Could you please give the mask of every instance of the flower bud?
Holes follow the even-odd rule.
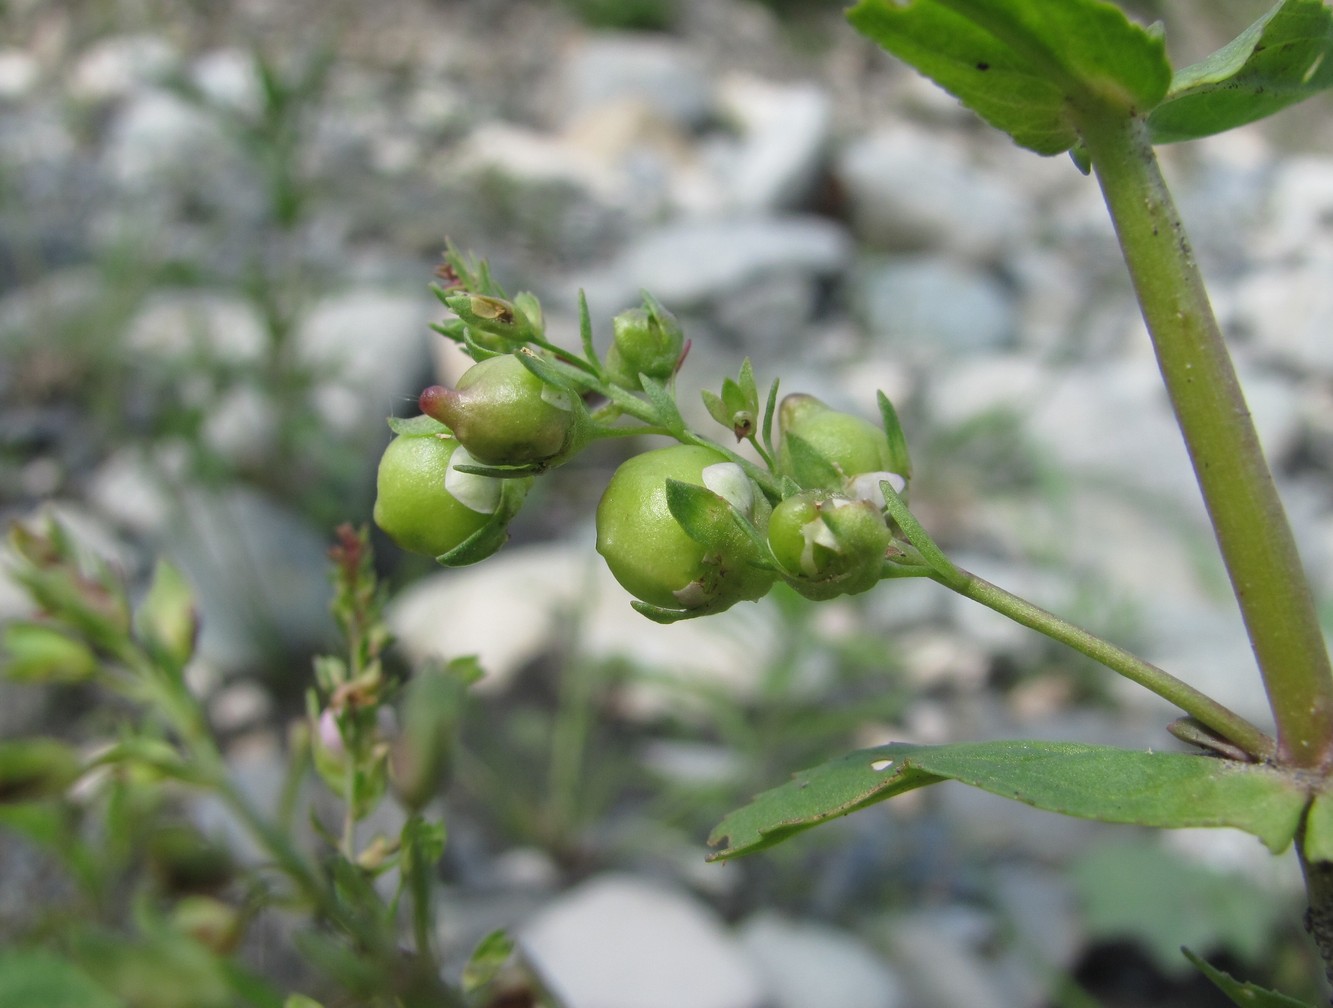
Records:
[[[420,435],[401,434],[388,444],[380,463],[373,516],[377,525],[405,550],[430,556],[445,555],[489,523],[500,503],[504,480],[459,471],[457,467],[473,461],[455,439],[444,432]]]
[[[737,465],[709,447],[677,445],[643,453],[623,463],[612,477],[597,510],[597,547],[617,581],[638,599],[654,608],[698,615],[722,611],[739,601],[758,599],[768,592],[775,577],[772,571],[757,565],[761,553],[735,522],[736,512],[750,522],[766,522],[768,506]],[[697,493],[676,493],[674,506],[668,481],[702,489]]]
[[[769,544],[775,558],[788,575],[788,582],[799,592],[809,598],[820,600],[865,591],[878,582],[892,537],[880,510],[868,501],[856,500],[824,490],[807,490],[785,499],[774,508],[768,529]]]
[[[683,332],[677,318],[649,296],[645,295],[645,306],[629,309],[613,318],[613,342],[605,362],[608,375],[615,384],[630,390],[639,390],[643,387],[639,376],[644,375],[665,382],[672,376],[680,359],[684,345]]]
[[[423,412],[446,425],[479,464],[495,466],[524,466],[550,463],[572,446],[575,430],[583,418],[581,401],[574,392],[549,385],[522,364],[516,355],[510,354],[481,360],[462,375],[455,390],[434,385],[423,392],[418,403]]]
[[[875,472],[893,473],[895,469],[893,455],[885,431],[862,418],[833,410],[817,398],[803,393],[785,396],[779,408],[780,437],[778,467],[780,473],[791,477],[803,486],[840,491],[846,489],[849,481],[861,474]]]
[[[484,348],[500,352],[511,351],[522,345],[537,332],[527,313],[535,309],[540,325],[540,308],[530,295],[525,298],[522,305],[487,295],[462,292],[447,295],[442,298],[447,307],[465,323],[473,340]]]

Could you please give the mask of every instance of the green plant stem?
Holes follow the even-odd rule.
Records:
[[[1298,767],[1325,768],[1333,764],[1333,672],[1293,536],[1181,222],[1163,178],[1143,120],[1114,113],[1084,111],[1078,124],[1115,227],[1177,420],[1181,428],[1278,726],[1278,760]]]
[[[932,572],[931,577],[963,596],[978,602],[1087,656],[1169,701],[1220,735],[1259,759],[1271,759],[1275,748],[1274,740],[1247,720],[1164,670],[1101,638],[961,568],[951,565],[952,574]]]

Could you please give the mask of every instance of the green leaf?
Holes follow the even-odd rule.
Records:
[[[179,569],[163,560],[159,559],[148,592],[134,615],[135,628],[139,637],[164,670],[168,671],[174,678],[179,676],[192,655],[198,630],[198,618],[192,589]]]
[[[732,423],[732,413],[721,398],[716,394],[704,388],[701,392],[701,398],[709,415],[721,425],[730,428]]]
[[[803,830],[918,787],[952,779],[1047,810],[1077,817],[1163,828],[1229,826],[1254,834],[1274,853],[1286,848],[1295,834],[1308,796],[1294,779],[1272,768],[1185,754],[1144,752],[1102,746],[1034,741],[1003,741],[933,746],[894,744],[860,751],[796,775],[791,782],[758,795],[750,804],[728,815],[709,838],[709,845],[722,847],[709,860],[725,859],[763,849]]]
[[[1130,22],[1118,8],[1101,0],[860,0],[847,15],[858,30],[944,88],[992,125],[1010,135],[1020,145],[1049,156],[1071,149],[1079,139],[1075,124],[1079,112],[1146,112],[1162,101],[1170,81],[1170,68],[1161,38]]]
[[[70,961],[45,951],[12,949],[0,954],[0,1004],[8,1008],[125,1008],[125,1002],[106,991]]]
[[[30,737],[0,742],[0,804],[41,800],[61,796],[82,772],[82,761],[70,747],[54,739],[38,737]]]
[[[1200,62],[1176,72],[1165,99],[1148,118],[1153,143],[1177,142],[1212,135],[1264,118],[1333,85],[1333,12],[1320,0],[1286,0],[1270,10],[1235,39]]]
[[[1272,991],[1261,988],[1251,983],[1237,981],[1227,974],[1215,968],[1187,948],[1181,948],[1182,953],[1211,981],[1230,998],[1233,1003],[1244,1008],[1314,1008],[1312,1004]]]

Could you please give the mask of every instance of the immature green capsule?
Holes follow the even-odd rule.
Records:
[[[824,490],[807,490],[783,500],[774,508],[768,527],[769,544],[775,558],[788,575],[787,582],[808,598],[823,599],[866,591],[879,581],[892,536],[879,509],[867,500],[856,500]]]
[[[390,442],[382,457],[377,476],[377,496],[373,513],[375,523],[403,549],[433,557],[448,553],[488,523],[500,502],[502,480],[458,471],[457,466],[473,461],[456,439],[445,434],[401,435]]]
[[[433,385],[422,393],[418,402],[422,411],[447,426],[478,463],[497,466],[522,466],[550,462],[569,448],[581,415],[581,404],[573,393],[548,385],[524,366],[515,354],[492,357],[476,363],[461,376],[455,390]]]
[[[676,445],[643,453],[621,464],[605,490],[597,511],[597,547],[617,581],[639,600],[664,609],[719,612],[742,600],[755,600],[767,593],[774,580],[774,573],[754,565],[755,549],[730,522],[720,523],[712,542],[700,542],[690,536],[668,507],[667,480],[709,488],[726,507],[735,507],[752,520],[766,518],[767,505],[735,464],[708,447]]]
[[[676,317],[651,298],[645,298],[645,306],[629,309],[613,318],[613,342],[606,359],[606,370],[611,380],[625,389],[638,390],[642,387],[640,376],[644,375],[665,382],[673,375],[685,346],[683,331]]]
[[[791,440],[798,439],[841,477],[837,484],[824,487],[831,490],[842,490],[858,475],[878,472],[893,473],[894,462],[887,438],[883,430],[860,417],[834,410],[815,397],[804,393],[785,396],[779,407],[780,436],[778,466],[780,473],[797,478],[803,463]]]

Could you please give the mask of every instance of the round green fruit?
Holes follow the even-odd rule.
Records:
[[[488,523],[499,502],[500,480],[451,471],[451,463],[457,463],[456,453],[462,450],[457,440],[445,434],[399,435],[388,445],[381,459],[377,480],[377,496],[373,513],[375,523],[403,549],[433,557],[448,553]],[[467,504],[454,494],[462,494]]]
[[[640,601],[665,609],[720,611],[739,601],[757,599],[767,593],[775,577],[772,572],[755,567],[739,536],[724,537],[712,548],[691,538],[668,509],[667,480],[706,486],[705,470],[714,465],[731,465],[722,454],[705,447],[677,445],[646,452],[623,463],[612,477],[597,510],[597,547],[617,581]]]

